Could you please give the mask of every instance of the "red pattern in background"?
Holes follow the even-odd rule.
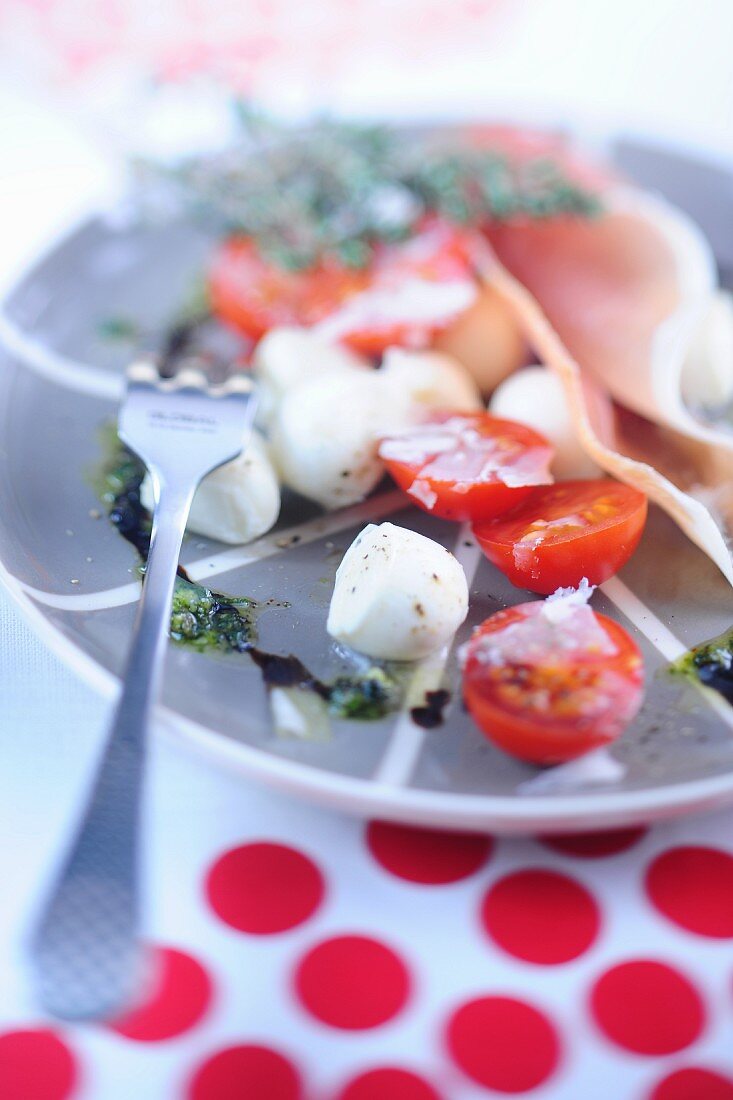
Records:
[[[646,886],[650,899],[662,914],[683,928],[698,935],[719,939],[733,938],[733,856],[721,850],[698,846],[684,846],[670,849],[658,856],[649,867],[646,876]]]
[[[307,1011],[325,1024],[345,1030],[361,1030],[375,1027],[389,1020],[403,1009],[410,991],[410,976],[406,965],[393,949],[371,937],[348,935],[325,940],[310,949],[297,966],[294,982],[297,996]]]
[[[118,1034],[132,1040],[143,1042],[158,1042],[180,1035],[196,1025],[208,1010],[213,994],[213,983],[203,966],[189,954],[169,948],[157,948],[151,961],[153,983],[142,1003],[131,1008],[129,1012],[109,1025]]]
[[[395,63],[425,63],[443,56],[446,49],[464,50],[497,33],[495,12],[502,0],[407,0],[379,5],[320,0],[318,6],[293,4],[291,0],[243,0],[239,4],[175,0],[157,6],[154,19],[145,0],[5,0],[0,7],[0,29],[5,57],[22,72],[31,57],[37,80],[76,89],[83,96],[96,93],[95,82],[111,73],[133,84],[153,75],[168,80],[186,80],[204,75],[244,93],[260,96],[283,85],[283,73],[293,88],[318,88],[337,82],[368,54]]]
[[[478,952],[474,986],[461,1001],[450,996],[432,1017],[433,1067],[370,1063],[355,1050],[351,1072],[340,1074],[326,1100],[449,1100],[457,1075],[496,1094],[539,1093],[572,1067],[573,1049],[588,1041],[539,995],[521,996],[504,977],[498,989],[487,953],[498,948],[513,965],[552,968],[593,957],[604,924],[605,904],[580,873],[587,861],[619,856],[642,840],[644,829],[568,838],[542,838],[540,845],[556,852],[555,860],[575,860],[575,874],[532,864],[526,844],[527,866],[505,871],[491,838],[372,822],[367,826],[361,856],[398,889],[417,892],[415,914],[439,892],[459,891],[448,937],[484,934],[484,957]],[[294,846],[268,841],[249,841],[216,856],[206,874],[204,896],[220,929],[241,936],[278,938],[285,930],[303,930],[306,937],[294,940],[287,974],[294,1006],[310,1026],[338,1039],[339,1033],[366,1033],[408,1018],[419,1003],[421,976],[430,961],[381,937],[354,932],[313,937],[332,887],[312,857]],[[588,1019],[607,1048],[658,1065],[640,1100],[733,1100],[731,1067],[698,1064],[691,1050],[716,1012],[692,976],[668,958],[618,958],[579,980]],[[731,918],[733,858],[727,851],[697,845],[672,847],[648,859],[637,898],[651,920],[662,920],[678,936],[706,937],[711,947],[733,937]],[[305,1100],[309,1095],[309,1051],[244,1036],[217,1049],[216,1042],[189,1067],[183,1083],[186,1100]],[[120,1042],[163,1043],[193,1032],[209,1019],[217,985],[206,963],[178,948],[158,945],[152,953],[151,987],[142,1003],[107,1028]],[[20,1028],[0,1034],[0,1097],[4,1100],[71,1100],[94,1074],[62,1034],[47,1028]],[[687,1051],[687,1064],[655,1061]],[[442,1029],[443,1049],[433,1041]],[[220,984],[238,980],[226,973]]]
[[[236,930],[255,935],[269,935],[289,930],[307,920],[322,902],[325,890],[324,878],[316,864],[305,854],[289,846],[265,842],[245,844],[225,853],[213,864],[207,875],[205,889],[209,904],[220,919]]]
[[[370,851],[379,864],[390,873],[404,880],[425,885],[441,885],[458,881],[477,872],[489,860],[492,849],[492,840],[489,836],[416,828],[379,821],[371,821],[367,828],[366,837]]]
[[[0,1035],[0,1095],[3,1100],[65,1100],[72,1095],[80,1079],[79,1069],[76,1058],[67,1044],[56,1032],[46,1028],[9,1031]]]
[[[484,899],[481,912],[482,921],[487,933],[496,944],[509,954],[526,961],[542,965],[560,964],[573,960],[589,949],[598,934],[601,921],[599,907],[587,889],[567,876],[546,869],[529,869],[511,873],[493,884]]]
[[[188,1100],[300,1100],[303,1094],[300,1076],[292,1062],[280,1052],[267,1047],[255,1045],[238,1045],[221,1050],[207,1059],[195,1073],[188,1090]]]
[[[410,1071],[394,1067],[371,1069],[350,1081],[339,1094],[337,1100],[404,1100],[441,1100],[440,1096],[427,1081]]]
[[[644,1055],[666,1055],[685,1049],[697,1039],[704,1025],[705,1011],[700,995],[686,976],[674,968],[658,960],[641,959],[624,962],[606,971],[596,982],[591,995],[591,1009],[600,1028],[611,1041],[632,1052]]]
[[[476,1082],[498,1092],[514,1094],[529,1091],[547,1080],[554,1071],[559,1061],[561,1045],[556,1029],[547,1016],[534,1006],[514,998],[494,996],[476,999],[459,1007],[449,1020],[447,1031],[447,1041],[450,1054],[461,1069]]]

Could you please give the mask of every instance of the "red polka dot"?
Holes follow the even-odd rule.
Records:
[[[594,858],[612,855],[626,850],[638,842],[647,832],[646,827],[632,827],[628,828],[590,833],[559,835],[549,835],[538,838],[542,844],[556,851],[583,858]]]
[[[3,1100],[67,1100],[78,1081],[78,1068],[74,1056],[59,1036],[49,1029],[10,1031],[0,1034],[0,1095]]]
[[[548,1079],[558,1064],[560,1053],[560,1042],[555,1029],[549,1020],[531,1005],[513,998],[492,996],[478,999],[464,1005],[455,1012],[448,1024],[447,1040],[451,1056],[464,1072],[475,1081],[487,1088],[506,1093],[521,1093],[534,1088]]]
[[[607,1037],[620,1046],[640,1054],[655,1055],[669,1054],[685,1048],[699,1036],[704,1023],[704,1007],[697,992],[685,976],[666,964],[647,960],[634,960],[613,967],[600,977],[592,990],[591,1005],[594,1016]]]
[[[410,979],[406,966],[393,950],[373,939],[361,936],[343,936],[324,941],[310,950],[301,961],[294,976],[297,994],[307,1010],[320,1020],[334,1027],[346,1029],[364,1029],[380,1025],[398,1013],[404,1005],[409,995]]]
[[[181,1034],[194,1026],[204,1015],[210,1004],[212,996],[212,982],[199,962],[189,955],[174,949],[160,948],[155,951],[153,961],[154,984],[145,1001],[109,1025],[115,1032],[129,1039],[146,1042],[165,1040]]]
[[[733,1100],[733,1081],[715,1072],[702,1068],[690,1067],[677,1070],[659,1082],[649,1095],[649,1100]]]
[[[390,1067],[370,1070],[353,1079],[338,1095],[337,1100],[442,1100],[436,1090],[422,1078],[404,1069]]]
[[[661,854],[651,864],[646,875],[646,887],[653,904],[668,918],[689,931],[712,938],[733,938],[733,857],[726,852],[711,848],[688,846],[671,849]]]
[[[243,932],[257,935],[279,933],[299,925],[311,916],[323,899],[325,888],[322,874],[313,861],[298,850],[281,844],[258,842],[232,849],[215,862],[207,875],[206,888],[209,903],[222,921]]]
[[[490,837],[478,834],[458,833],[416,828],[372,820],[367,827],[367,843],[375,859],[388,871],[398,877],[416,883],[435,885],[451,883],[470,876],[482,867],[490,856],[493,844]]]
[[[600,916],[597,904],[585,888],[567,876],[541,869],[532,869],[509,874],[495,883],[485,895],[481,915],[484,926],[491,938],[506,952],[518,958],[537,964],[560,964],[576,958],[589,948],[597,936],[600,925]]]
[[[202,1064],[193,1077],[188,1092],[188,1100],[300,1100],[302,1093],[300,1076],[291,1062],[275,1050],[257,1045],[240,1045],[221,1050]]]

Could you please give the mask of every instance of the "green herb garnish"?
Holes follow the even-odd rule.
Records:
[[[733,704],[733,627],[719,636],[696,646],[672,663],[669,669],[672,673],[694,678],[703,684],[716,690]]]
[[[262,253],[278,266],[295,270],[307,268],[331,255],[352,268],[366,267],[377,244],[407,238],[426,214],[433,212],[464,226],[521,217],[546,218],[566,214],[589,218],[601,211],[598,197],[568,178],[558,163],[544,156],[519,163],[500,153],[416,135],[409,136],[382,126],[347,124],[324,118],[303,129],[276,122],[240,103],[235,108],[240,126],[238,139],[223,153],[190,159],[168,166],[146,162],[139,165],[143,177],[158,185],[165,180],[186,211],[212,224],[221,232],[253,237]]]
[[[378,719],[392,712],[400,705],[403,694],[403,690],[398,678],[388,673],[384,668],[373,666],[361,675],[337,678],[330,688],[329,697],[329,708],[333,714],[339,717],[366,720]]]
[[[141,331],[139,325],[130,318],[122,316],[110,316],[101,320],[97,325],[99,337],[105,341],[125,343],[139,341],[141,337]]]
[[[258,605],[247,597],[226,596],[179,576],[176,580],[172,609],[170,631],[172,640],[203,652],[217,649],[222,651],[245,652],[253,645],[254,625],[254,614]]]

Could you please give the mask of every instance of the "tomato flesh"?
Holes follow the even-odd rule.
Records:
[[[484,735],[501,749],[523,760],[544,765],[565,762],[616,739],[637,714],[643,698],[643,664],[639,649],[620,624],[586,607],[579,609],[585,620],[576,641],[561,637],[562,623],[553,634],[537,627],[542,604],[528,603],[502,611],[486,620],[475,632],[468,646],[463,678],[464,697],[467,708]],[[506,638],[510,626],[516,631],[515,644],[502,654],[500,645],[497,656],[495,639]],[[517,627],[524,629],[524,641]]]
[[[449,520],[486,520],[500,515],[517,504],[538,485],[550,481],[549,465],[553,452],[546,440],[532,429],[512,421],[494,417],[487,413],[461,414],[443,413],[441,417],[382,440],[379,447],[379,454],[393,478],[418,506],[432,514]]]
[[[265,258],[251,238],[234,236],[222,242],[215,251],[208,272],[208,293],[213,313],[220,319],[256,341],[273,327],[288,325],[307,327],[333,321],[337,339],[366,355],[380,355],[387,346],[424,346],[471,304],[476,292],[471,256],[478,236],[436,217],[426,218],[415,234],[404,242],[376,245],[368,268],[354,269],[331,256],[304,270],[288,270]],[[400,311],[400,292],[416,286],[443,287],[451,296],[441,304],[437,298],[435,310],[425,310],[424,303],[404,300],[404,316]],[[359,309],[345,312],[361,296]]]
[[[365,272],[351,270],[336,261],[329,261],[303,271],[293,271],[282,268],[264,258],[253,241],[245,237],[232,237],[220,244],[215,252],[208,271],[208,293],[213,313],[221,320],[255,340],[259,339],[274,327],[291,325],[307,327],[319,323],[351,296],[365,289],[369,279]]]
[[[494,522],[476,524],[474,535],[487,556],[516,586],[546,595],[561,587],[577,587],[584,576],[593,585],[600,584],[616,573],[629,559],[638,545],[646,521],[647,501],[645,495],[634,488],[609,479],[562,482],[537,489],[512,513]]]

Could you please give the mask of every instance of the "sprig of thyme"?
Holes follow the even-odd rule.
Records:
[[[224,232],[251,236],[268,258],[286,269],[303,269],[330,255],[357,269],[367,265],[377,243],[407,238],[427,212],[436,212],[454,222],[467,225],[519,217],[544,218],[565,214],[588,217],[600,211],[599,198],[569,179],[557,163],[545,157],[515,162],[495,150],[453,145],[415,134],[412,138],[383,126],[348,124],[324,118],[301,130],[285,125],[238,104],[239,137],[226,151],[165,166],[148,162],[139,165],[144,178],[167,185],[184,209]]]

